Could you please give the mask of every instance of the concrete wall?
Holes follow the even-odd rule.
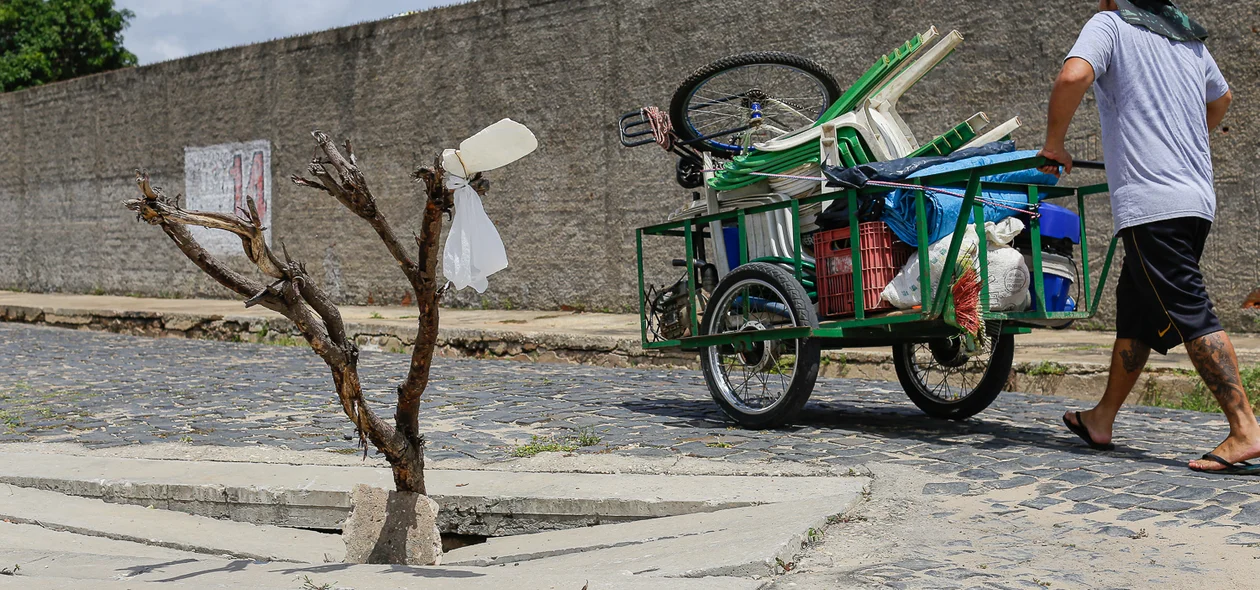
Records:
[[[0,95],[0,288],[42,291],[227,296],[181,257],[160,231],[136,223],[120,203],[134,194],[131,169],[142,166],[173,193],[184,190],[184,148],[263,140],[270,142],[273,243],[282,242],[347,302],[399,302],[407,286],[370,230],[328,197],[290,185],[287,176],[301,171],[314,150],[308,134],[315,127],[356,141],[358,156],[385,208],[404,231],[418,225],[419,193],[407,178],[412,168],[489,123],[508,115],[534,128],[542,143],[535,156],[490,175],[495,187],[484,205],[504,236],[512,266],[494,277],[484,297],[467,290],[453,299],[463,305],[624,310],[636,306],[633,227],[660,221],[685,195],[672,181],[672,160],[655,148],[622,149],[616,139],[616,115],[645,104],[666,104],[674,88],[691,70],[726,54],[755,49],[785,50],[809,56],[829,67],[842,82],[853,79],[878,56],[931,24],[963,30],[968,43],[903,101],[901,110],[921,136],[933,134],[982,109],[1000,121],[1019,114],[1029,125],[1016,136],[1024,147],[1040,146],[1049,85],[1094,2],[1010,2],[800,0],[773,4],[748,0],[484,0],[474,3],[182,59]],[[1204,264],[1219,308],[1232,329],[1252,327],[1238,305],[1260,282],[1256,259],[1260,246],[1260,197],[1253,171],[1260,162],[1260,115],[1254,96],[1260,88],[1260,20],[1257,2],[1184,1],[1184,6],[1214,33],[1209,45],[1238,96],[1225,133],[1214,138],[1220,215]],[[1070,135],[1077,157],[1100,158],[1097,123],[1091,100]],[[1096,244],[1109,233],[1109,213],[1104,205],[1091,218]]]

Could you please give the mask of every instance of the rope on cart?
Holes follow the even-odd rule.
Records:
[[[961,199],[967,198],[964,194],[934,187],[913,184],[879,181],[869,180],[866,184],[876,186],[912,190],[922,190],[929,193],[945,195]],[[1012,201],[1001,201],[976,197],[975,201],[996,207],[1028,214],[1035,218],[1041,216],[1031,204]],[[748,173],[757,176],[814,181],[827,181],[826,177],[816,177],[755,172]]]
[[[659,108],[654,106],[650,106],[642,108],[642,113],[644,117],[648,122],[656,142],[663,149],[670,150],[673,145],[672,125],[669,116]]]

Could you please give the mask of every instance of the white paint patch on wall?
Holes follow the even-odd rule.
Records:
[[[272,182],[271,167],[271,147],[268,139],[240,143],[229,143],[210,146],[185,148],[185,185],[186,205],[189,210],[211,211],[237,215],[244,218],[248,217],[246,196],[254,199],[264,226],[267,244],[271,243]],[[193,236],[213,255],[244,255],[240,239],[230,232],[192,227]]]

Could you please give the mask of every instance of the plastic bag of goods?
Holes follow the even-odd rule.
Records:
[[[989,222],[985,224],[986,234],[990,305],[992,311],[1014,311],[1027,309],[1032,302],[1027,290],[1030,283],[1030,273],[1022,255],[1008,244],[1024,229],[1024,224],[1018,218],[1007,218],[997,223]],[[920,290],[920,275],[919,256],[914,254],[883,292],[881,297],[899,309],[910,309],[922,304],[922,294]],[[929,246],[928,253],[930,285],[936,286],[944,269],[953,236],[949,234]],[[975,252],[978,242],[974,225],[967,225],[959,252],[959,260],[966,258],[968,252]],[[978,255],[970,257],[979,271]]]

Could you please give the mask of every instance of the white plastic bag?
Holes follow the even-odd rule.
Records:
[[[921,304],[919,256],[917,251],[896,275],[893,280],[882,292],[882,298],[900,309],[910,309]],[[931,284],[935,288],[944,269],[952,237],[951,233],[928,247],[928,254]],[[969,225],[965,231],[963,241],[959,251],[959,259],[963,258],[968,251],[974,252],[978,241],[975,232],[974,225]]]
[[[1023,310],[1028,308],[1031,302],[1028,290],[1030,274],[1021,254],[1008,245],[1024,228],[1023,222],[1016,218],[1008,218],[998,223],[988,222],[985,226],[988,249],[990,308],[995,311]],[[882,298],[900,309],[910,309],[921,304],[919,257],[916,252],[882,293]],[[952,234],[942,238],[928,247],[930,274],[930,284],[935,288],[938,284],[944,268],[952,238]],[[971,252],[971,258],[978,271],[979,260],[975,253],[978,243],[974,225],[968,225],[959,252],[959,259],[965,259]]]
[[[465,179],[448,172],[445,183],[447,187],[454,190],[455,216],[444,248],[443,263],[443,274],[458,290],[471,286],[480,294],[488,288],[488,276],[507,267],[508,263],[503,242],[497,230],[485,212],[479,195]]]
[[[1006,246],[998,248],[990,248],[988,252],[988,273],[990,301],[990,310],[995,311],[1023,311],[1031,306],[1030,279],[1030,272],[1021,253],[1014,248]]]

